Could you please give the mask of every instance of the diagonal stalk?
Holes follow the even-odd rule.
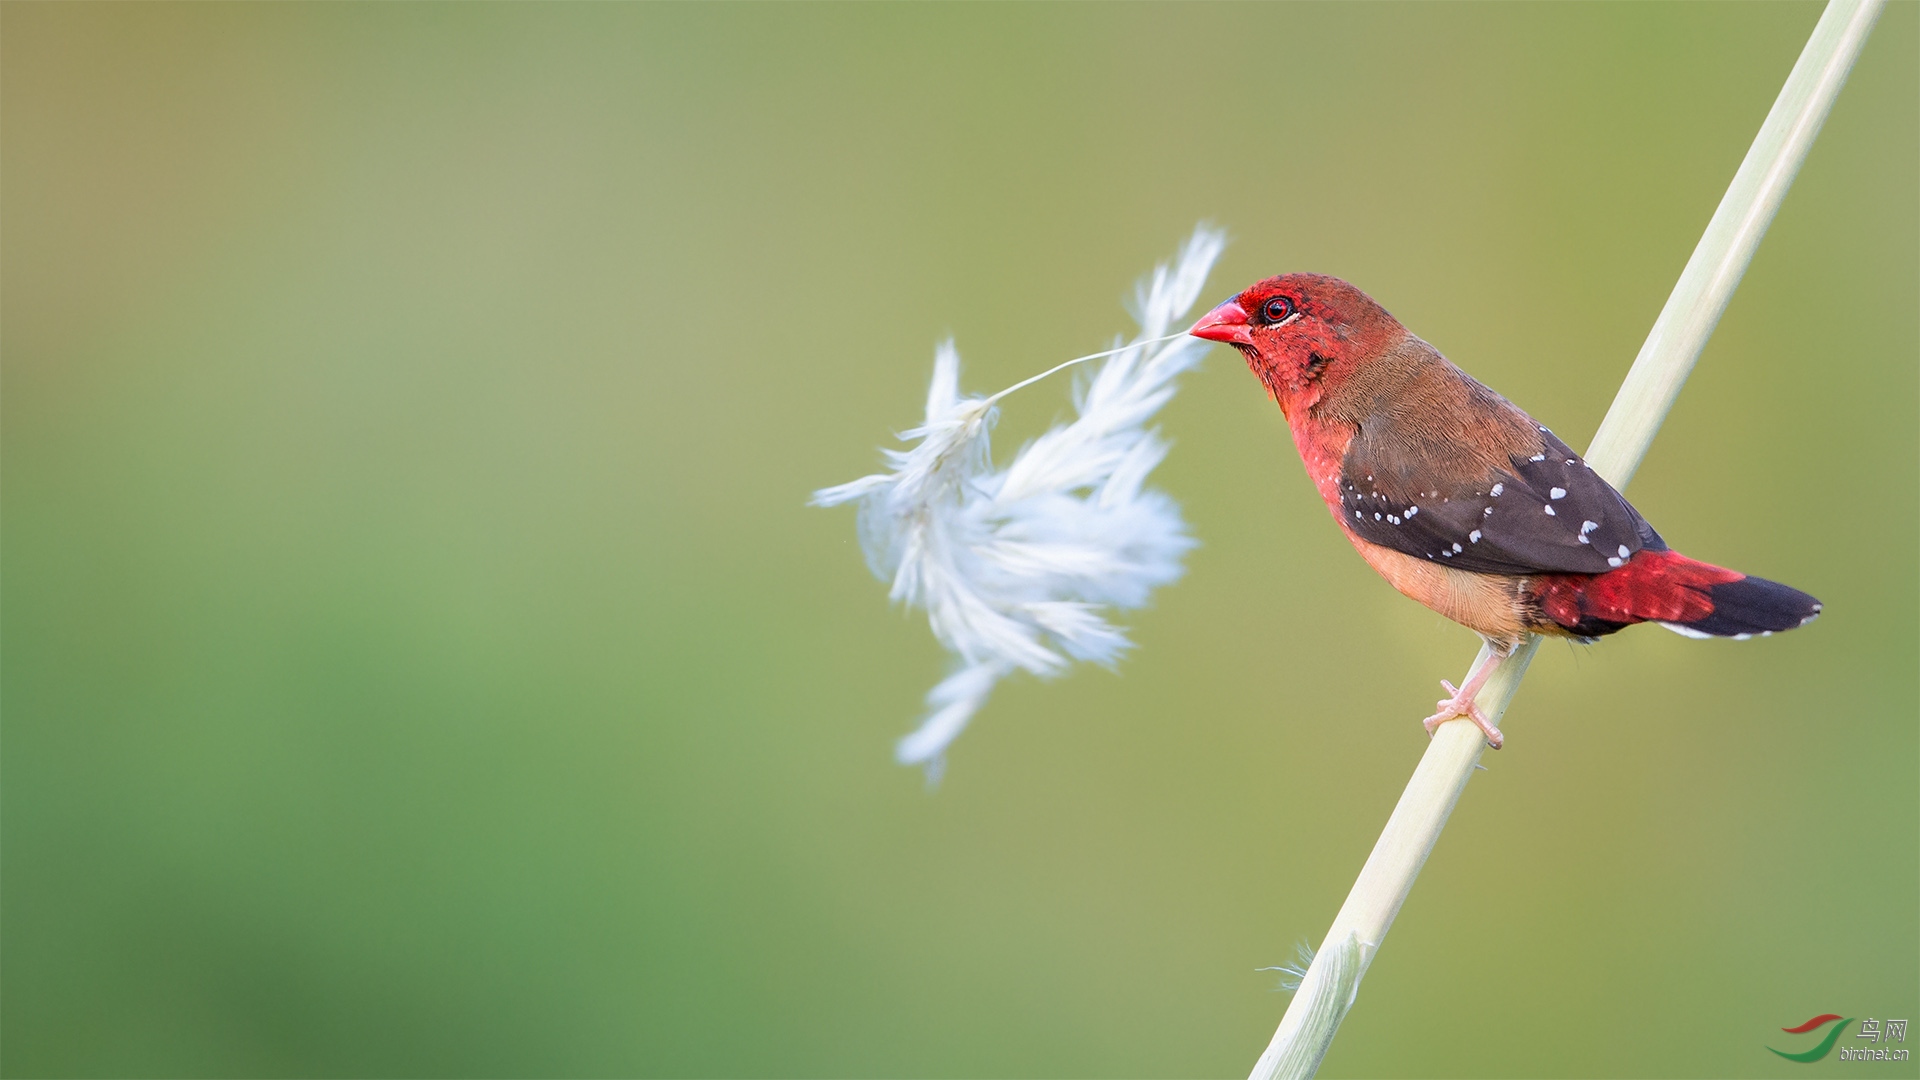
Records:
[[[1883,0],[1830,0],[1599,428],[1585,458],[1598,473],[1620,489],[1630,480],[1718,321],[1828,113],[1878,15]],[[1271,1042],[1252,1070],[1252,1080],[1313,1076],[1357,994],[1361,980],[1478,761],[1485,744],[1473,722],[1456,720],[1440,726],[1297,990]],[[1539,645],[1539,638],[1530,638],[1494,673],[1475,699],[1496,727]],[[1474,672],[1493,658],[1484,646],[1472,665]]]

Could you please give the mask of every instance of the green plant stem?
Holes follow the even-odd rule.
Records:
[[[1586,455],[1589,465],[1618,488],[1626,487],[1724,310],[1827,115],[1879,13],[1883,0],[1831,0],[1819,21],[1616,396]],[[1456,720],[1440,726],[1308,969],[1269,1046],[1250,1073],[1253,1080],[1314,1076],[1356,994],[1361,981],[1485,748],[1481,734],[1470,721]],[[1539,638],[1529,639],[1492,675],[1475,700],[1497,726],[1538,647]],[[1483,646],[1469,673],[1492,661],[1491,651]]]

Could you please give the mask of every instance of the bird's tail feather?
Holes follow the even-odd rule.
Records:
[[[1706,616],[1688,621],[1662,621],[1662,625],[1688,636],[1731,637],[1741,639],[1795,628],[1813,620],[1823,608],[1820,602],[1804,592],[1770,580],[1748,576],[1736,581],[1713,585],[1707,591],[1713,609]]]
[[[1546,616],[1566,631],[1582,637],[1596,637],[1638,622],[1656,622],[1685,636],[1746,638],[1794,628],[1814,619],[1822,609],[1816,598],[1788,586],[1694,560],[1671,550],[1642,550],[1620,569],[1597,575],[1559,575],[1541,580],[1540,605]]]

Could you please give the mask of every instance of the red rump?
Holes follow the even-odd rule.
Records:
[[[1712,587],[1745,580],[1744,574],[1687,558],[1673,550],[1644,550],[1635,554],[1624,567],[1599,575],[1557,574],[1536,578],[1536,595],[1546,616],[1561,625],[1572,629],[1593,621],[1622,624],[1650,621],[1693,623],[1714,613]]]

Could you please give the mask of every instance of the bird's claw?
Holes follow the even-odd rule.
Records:
[[[1451,697],[1437,701],[1438,712],[1422,721],[1430,737],[1440,724],[1458,718],[1467,718],[1477,725],[1485,736],[1488,747],[1496,750],[1502,747],[1505,737],[1485,716],[1475,703],[1472,697],[1463,693],[1446,680],[1442,680],[1441,684]]]

